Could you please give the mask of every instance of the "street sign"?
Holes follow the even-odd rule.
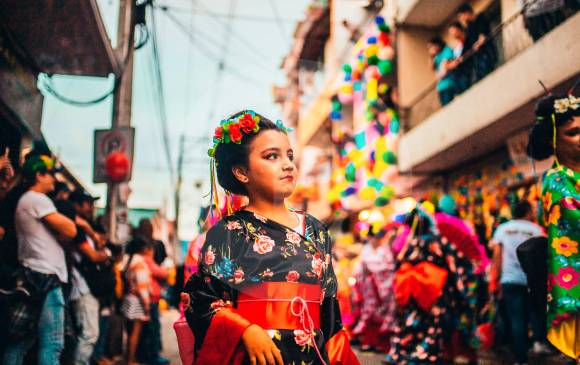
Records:
[[[113,152],[121,152],[125,154],[129,160],[129,172],[125,181],[131,181],[133,160],[135,128],[129,127],[118,127],[120,128],[105,130],[95,130],[94,139],[93,177],[93,183],[103,183],[108,182],[105,166],[107,157]]]

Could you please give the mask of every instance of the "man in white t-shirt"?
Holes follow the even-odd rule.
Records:
[[[533,237],[544,236],[544,232],[540,226],[532,222],[533,218],[533,210],[528,200],[517,203],[513,213],[513,219],[499,226],[494,234],[491,244],[493,248],[493,269],[499,279],[501,286],[501,296],[508,316],[507,320],[510,325],[513,349],[518,364],[527,364],[528,338],[528,326],[530,318],[531,308],[529,304],[529,295],[526,276],[520,265],[516,251],[519,245]],[[535,323],[537,319],[532,312],[532,327],[536,343],[535,348],[541,347],[542,335],[538,333],[539,324]]]
[[[61,283],[67,283],[69,279],[65,259],[65,252],[58,239],[71,240],[77,233],[75,224],[72,220],[57,212],[56,207],[46,194],[54,189],[53,162],[48,156],[40,156],[36,155],[27,158],[22,170],[23,183],[29,188],[21,197],[18,202],[15,215],[15,223],[18,242],[18,260],[25,268],[46,278],[46,282],[57,283],[50,285],[47,289],[38,320],[38,358],[39,364],[53,365],[59,363],[62,350],[64,346],[64,300]],[[18,365],[22,364],[24,357],[37,339],[33,336],[29,336],[24,339],[7,344],[2,363],[6,365]]]

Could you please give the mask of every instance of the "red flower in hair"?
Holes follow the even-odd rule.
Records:
[[[220,126],[216,128],[215,127],[215,131],[214,138],[221,141],[223,136],[223,130],[221,126]]]
[[[242,129],[244,133],[248,134],[252,132],[256,124],[251,114],[245,114],[240,120],[239,124],[240,124]]]
[[[240,124],[239,123],[235,123],[230,125],[229,126],[229,132],[230,138],[232,142],[237,143],[241,142],[243,136],[241,130]]]

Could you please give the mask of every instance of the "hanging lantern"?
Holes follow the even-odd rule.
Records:
[[[108,155],[105,162],[105,168],[106,174],[111,181],[116,182],[121,182],[125,180],[128,176],[130,169],[130,163],[128,158],[125,153],[119,151],[115,151]]]

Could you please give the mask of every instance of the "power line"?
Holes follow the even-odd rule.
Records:
[[[194,37],[199,36],[198,40],[208,41],[212,46],[216,46],[218,48],[224,48],[226,45],[219,41],[211,35],[191,26],[189,28],[184,24],[165,8],[159,7],[173,22],[180,27],[182,31],[190,34]],[[266,56],[255,52],[248,47],[242,47],[239,49],[250,51],[246,53],[254,58],[254,63],[251,64],[264,68],[268,68],[271,66],[265,63],[262,63]],[[226,23],[219,23],[224,24],[227,29],[230,25]],[[216,56],[213,58],[220,58],[220,56]],[[256,64],[261,63],[261,66]],[[234,33],[233,36],[237,36]]]
[[[172,160],[168,130],[167,115],[165,105],[163,82],[158,48],[157,35],[157,30],[155,16],[155,10],[152,6],[151,11],[151,16],[152,32],[151,36],[152,42],[152,49],[155,71],[154,75],[157,83],[155,90],[156,90],[159,103],[159,113],[162,129],[162,137],[167,164],[170,175],[171,185],[174,186],[175,179]]]
[[[224,38],[224,45],[222,49],[221,58],[220,62],[218,64],[218,68],[214,85],[214,94],[212,98],[213,103],[208,115],[208,120],[213,120],[214,118],[215,110],[219,100],[218,95],[219,95],[220,85],[221,78],[225,67],[225,62],[228,52],[228,48],[231,37],[231,21],[228,21],[226,30]],[[235,11],[236,4],[236,0],[230,0],[230,6],[229,10],[230,20],[233,15]]]
[[[191,11],[195,12],[198,16],[206,16],[216,18],[229,18],[228,14],[224,14],[216,12],[211,11],[206,8],[200,9],[195,9],[201,5],[196,4],[192,4],[195,6],[189,7],[183,7],[171,5],[164,4],[160,4],[159,7],[164,7],[170,10],[178,11],[182,12],[187,11]],[[295,23],[301,20],[297,18],[279,18],[279,19],[267,17],[264,17],[253,15],[246,14],[248,15],[239,15],[231,17],[232,20],[240,21],[261,22],[278,22],[278,21],[291,23]]]
[[[237,33],[235,32],[231,35],[237,39],[239,43],[249,50],[251,50],[253,54],[260,56],[260,58],[264,59],[268,59],[268,55],[264,54],[261,49],[257,48],[253,43],[247,40]],[[212,16],[211,19],[217,24],[222,27],[227,27],[227,23],[218,17]],[[206,11],[210,11],[203,6],[199,1],[197,6]]]
[[[283,23],[282,22],[276,5],[274,0],[269,0],[270,7],[272,8],[272,11],[274,15],[274,19],[275,19],[279,29],[282,39],[282,40],[286,40],[286,34]]]
[[[177,19],[168,12],[162,12],[167,16],[188,38],[189,42],[194,42],[196,47],[202,51],[201,54],[212,61],[219,62],[220,57],[214,53],[211,49],[204,46],[202,42],[203,38],[198,38],[193,34],[188,32],[187,27],[180,23],[178,19]],[[263,86],[267,86],[261,82],[251,78],[241,72],[232,66],[224,67],[223,70],[257,88],[261,83]]]
[[[185,123],[186,119],[189,115],[190,105],[189,101],[191,92],[191,83],[189,82],[191,75],[191,71],[192,67],[190,67],[192,54],[193,44],[190,42],[188,42],[188,46],[186,66],[185,98],[186,102],[184,104],[183,117],[181,130],[182,128],[182,134],[186,133],[185,132]],[[189,32],[191,33],[193,32],[194,18],[195,13],[192,8],[190,15],[190,23]],[[192,0],[194,5],[198,0]]]
[[[75,106],[84,107],[93,106],[100,103],[105,100],[114,93],[118,85],[118,81],[121,78],[116,78],[114,85],[112,89],[101,96],[93,99],[87,100],[76,100],[65,96],[61,94],[55,90],[53,85],[51,76],[41,73],[39,76],[40,85],[42,91],[45,91],[54,97],[58,100],[71,105]]]

